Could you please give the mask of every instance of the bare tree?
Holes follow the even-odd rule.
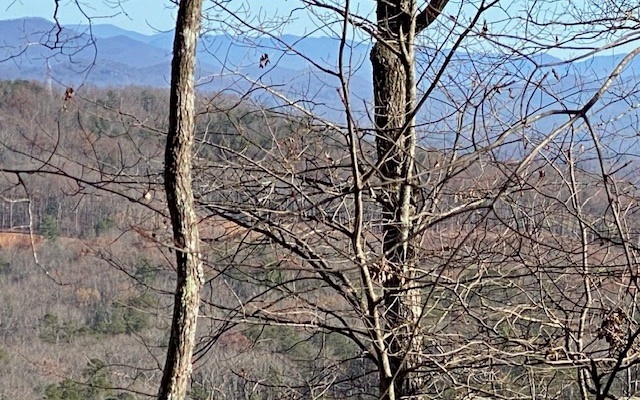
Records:
[[[377,163],[380,173],[381,187],[378,197],[382,211],[383,256],[377,274],[383,290],[384,314],[382,330],[386,333],[381,339],[385,347],[377,349],[383,365],[380,371],[380,391],[385,399],[413,398],[419,394],[425,384],[424,379],[416,370],[420,364],[421,335],[418,329],[422,306],[422,295],[415,282],[418,275],[415,249],[419,224],[416,218],[416,199],[414,191],[417,181],[415,176],[416,134],[415,130],[416,98],[415,44],[416,36],[434,22],[448,1],[432,0],[425,5],[423,10],[418,10],[418,2],[411,0],[401,0],[393,2],[381,1],[376,2],[377,30],[378,36],[371,52],[371,61],[373,69],[374,111]],[[356,193],[364,188],[362,181],[356,172]]]
[[[199,244],[198,222],[195,211],[191,177],[192,151],[195,134],[195,87],[194,76],[197,40],[199,35],[202,4],[202,0],[184,0],[179,3],[174,43],[171,80],[169,127],[165,155],[164,182],[173,230],[173,242],[176,247],[177,287],[176,286],[171,332],[163,376],[158,399],[181,399],[185,397],[192,370],[191,358],[196,338],[196,328],[203,275]]]

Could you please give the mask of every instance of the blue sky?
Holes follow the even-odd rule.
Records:
[[[168,0],[60,0],[59,19],[63,24],[70,26],[88,23],[88,15],[94,24],[107,23],[144,34],[151,34],[172,29],[174,25],[175,4]],[[304,9],[299,0],[233,0],[224,4],[239,16],[251,15],[248,22],[255,26],[261,26],[260,21],[274,21],[287,22],[281,29],[276,30],[283,34],[322,36],[332,36],[331,31],[340,28],[339,26],[327,27],[321,11],[311,17],[310,11]],[[55,0],[0,0],[0,19],[9,19],[27,17],[40,17],[52,20]],[[374,2],[370,0],[351,0],[351,11],[359,15],[374,19]],[[449,12],[457,13],[461,3],[453,0],[448,7]],[[502,19],[491,9],[487,14],[488,18]],[[464,7],[470,11],[475,8],[474,2],[470,2]],[[204,7],[211,6],[210,2],[205,1]],[[335,22],[335,14],[328,19]],[[210,12],[212,19],[216,18],[215,13]],[[229,19],[226,14],[221,19]],[[270,25],[265,22],[265,27]]]
[[[174,23],[175,5],[166,0],[94,0],[78,0],[83,12],[92,17],[93,23],[109,23],[130,30],[146,34],[150,34],[171,29]],[[0,0],[0,19],[10,19],[26,17],[40,17],[52,20],[55,2],[51,0]],[[254,0],[240,3],[251,4],[251,12],[256,15],[260,14],[266,19],[274,15],[288,15],[299,3],[289,0]],[[61,0],[59,14],[61,22],[68,25],[86,24],[87,20],[73,0]],[[288,23],[286,33],[297,34],[303,34],[308,31],[307,22],[299,18]]]
[[[106,23],[145,34],[151,34],[172,29],[174,25],[175,4],[168,0],[59,0],[60,6],[59,13],[60,21],[66,25],[86,24],[88,15],[95,24]],[[322,28],[323,20],[322,15],[308,16],[309,11],[301,9],[301,2],[294,0],[234,0],[223,4],[231,8],[235,7],[236,15],[252,15],[250,23],[255,26],[260,24],[256,17],[261,21],[272,21],[275,17],[286,20],[286,25],[278,31],[282,34],[304,35],[309,33],[314,36],[331,36],[330,29]],[[55,0],[0,0],[0,19],[8,19],[26,17],[41,17],[51,20],[54,12]],[[498,26],[503,26],[503,32],[512,29],[517,29],[509,15],[496,8],[487,12],[486,17],[490,22],[497,21]],[[373,19],[373,0],[351,0],[351,6],[353,11]],[[453,0],[444,12],[456,14],[461,4],[465,4],[463,9],[473,12],[475,1],[462,3]],[[524,8],[523,0],[512,0],[508,2],[514,10]],[[568,56],[565,50],[559,53],[552,51],[551,53],[562,58]],[[612,51],[618,52],[629,51],[632,44]],[[577,6],[584,4],[582,0],[573,0],[572,5]],[[287,18],[295,8],[294,19]],[[234,27],[238,26],[237,21],[231,21]],[[211,18],[215,19],[217,15],[210,13]],[[228,19],[228,15],[223,15],[221,19]],[[550,7],[557,2],[549,2]],[[554,8],[551,12],[559,12]],[[335,14],[331,19],[335,22]],[[205,7],[209,4],[205,0]]]
[[[93,18],[93,23],[107,23],[116,25],[126,29],[148,34],[152,33],[156,30],[170,30],[173,23],[173,7],[170,7],[170,3],[162,0],[131,0],[122,2],[122,8],[110,7],[102,1],[84,1],[80,2],[83,11]],[[0,0],[0,14],[3,19],[9,19],[25,17],[41,17],[52,21],[55,7],[53,0]],[[60,1],[59,15],[62,23],[71,25],[87,23],[87,19],[76,5],[67,0]]]

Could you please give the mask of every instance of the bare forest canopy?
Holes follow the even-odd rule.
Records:
[[[318,21],[328,21],[338,39],[287,36],[225,9],[228,2],[211,2],[225,26],[238,28],[225,34],[200,35],[196,77],[178,75],[182,61],[172,61],[173,32],[147,36],[104,25],[61,27],[39,18],[0,21],[0,127],[0,400],[155,399],[178,340],[174,332],[187,324],[177,316],[184,287],[200,290],[190,311],[197,325],[193,355],[176,375],[189,380],[188,399],[288,399],[455,400],[622,399],[640,395],[640,231],[639,50],[613,57],[608,51],[640,31],[639,7],[624,7],[611,0],[593,3],[594,14],[576,15],[573,8],[545,23],[546,9],[520,15],[531,35],[492,31],[480,6],[469,20],[441,10],[448,1],[431,0],[427,9],[409,0],[377,1],[376,23],[340,9],[342,2],[304,1]],[[593,54],[568,60],[551,57],[547,52],[577,47]],[[405,22],[390,3],[416,7]]]
[[[81,95],[65,101],[64,93],[30,81],[1,81],[0,86],[0,157],[3,167],[0,246],[0,292],[5,293],[1,371],[22,371],[0,374],[6,394],[20,391],[27,400],[45,393],[47,399],[65,398],[62,393],[119,393],[82,386],[101,378],[106,386],[153,394],[152,369],[144,378],[121,378],[152,367],[148,346],[161,353],[170,305],[168,219],[162,207],[162,153],[168,103],[166,90],[143,87],[98,88],[87,85]],[[209,92],[199,96],[195,185],[203,212],[201,236],[207,252],[210,298],[204,300],[212,323],[203,329],[200,368],[196,371],[193,393],[210,393],[211,388],[237,393],[277,396],[281,389],[251,386],[267,370],[278,383],[287,376],[291,386],[308,374],[340,373],[342,383],[333,382],[331,391],[345,395],[374,389],[366,345],[347,341],[333,309],[344,310],[344,300],[329,293],[294,251],[278,251],[265,233],[306,235],[317,230],[326,262],[349,276],[355,273],[336,256],[348,251],[339,238],[350,224],[350,212],[339,192],[348,189],[348,168],[341,139],[303,117],[286,117],[255,105],[239,105],[237,98]],[[503,323],[500,312],[511,305],[520,311],[522,299],[545,294],[525,307],[530,317],[542,321],[535,302],[557,301],[556,296],[568,305],[557,304],[565,312],[574,309],[574,282],[582,246],[586,244],[602,293],[611,298],[618,289],[606,282],[624,278],[627,271],[618,248],[623,242],[635,250],[640,243],[640,219],[634,199],[638,189],[636,174],[621,176],[617,184],[624,195],[625,231],[619,232],[602,177],[592,171],[594,160],[553,166],[543,158],[535,162],[517,184],[521,188],[488,211],[465,212],[425,229],[425,277],[433,273],[443,280],[440,296],[435,302],[438,333],[446,335],[451,326],[471,324],[456,308],[456,286],[489,280],[463,307],[487,305],[490,311],[477,328],[456,328],[455,336],[474,338],[485,328],[494,341],[529,352],[535,363],[559,362],[563,343],[554,341],[559,327],[539,322],[534,335],[529,321],[517,329],[511,343],[493,329]],[[496,190],[495,183],[516,167],[488,155],[448,176],[439,166],[449,157],[441,150],[421,147],[416,156],[422,167],[433,170],[424,179],[441,181],[438,192],[423,192],[418,205],[442,211],[472,202]],[[265,326],[236,324],[271,307],[275,320]],[[219,309],[232,311],[238,303],[248,315],[219,324]],[[588,200],[581,206],[579,218],[565,203],[576,189]],[[593,350],[605,356],[608,348],[595,321]],[[35,246],[47,274],[34,264],[29,229],[36,235]],[[316,331],[309,318],[321,318],[329,325],[328,331]],[[378,228],[372,223],[367,246],[380,240]],[[568,386],[566,378],[546,377],[548,385]],[[574,174],[575,189],[565,187],[564,174]],[[371,204],[365,210],[373,222],[380,217]],[[592,310],[596,322],[610,306]],[[364,141],[362,151],[373,156],[373,144]],[[576,142],[573,157],[588,157]],[[17,285],[36,289],[34,294],[15,289]],[[220,378],[223,369],[234,371],[232,377]],[[274,211],[282,221],[266,219]],[[139,336],[148,344],[139,348]],[[104,366],[98,375],[94,363]],[[359,381],[357,392],[350,383]],[[32,373],[41,378],[27,380]]]
[[[25,81],[0,81],[0,162],[3,167],[0,202],[0,291],[3,295],[0,329],[0,398],[29,399],[95,399],[118,395],[122,399],[147,398],[155,391],[156,362],[166,348],[172,289],[168,219],[162,206],[162,152],[167,121],[168,94],[166,90],[140,87],[100,88],[86,86],[83,95],[67,101],[62,91],[49,92],[41,83]],[[222,382],[228,392],[269,398],[278,394],[278,390],[257,388],[251,377],[269,373],[282,380],[292,372],[294,363],[322,351],[327,358],[320,364],[304,362],[315,370],[331,360],[354,356],[357,350],[337,334],[318,335],[286,326],[234,328],[227,324],[218,325],[213,314],[212,326],[201,328],[206,333],[189,397],[204,400]],[[273,137],[264,135],[264,118],[268,116],[270,129],[278,130],[277,137],[289,137],[294,126],[302,126],[302,122],[278,116],[256,106],[237,106],[237,99],[216,95],[199,105],[202,114],[198,121],[198,166],[223,156],[225,149],[255,154],[272,145]],[[202,242],[211,244],[210,259],[236,263],[227,246],[246,242],[248,229],[213,217],[201,221]],[[251,267],[238,265],[238,281],[228,284],[210,282],[204,293],[218,292],[221,284],[228,297],[215,296],[215,301],[233,305],[238,290],[248,296],[253,286],[241,283]],[[270,280],[284,274],[275,267],[254,278]],[[237,374],[218,381],[220,370],[237,369]],[[257,243],[265,257],[274,257],[266,243]],[[208,280],[219,274],[207,269]],[[197,186],[207,184],[202,177]]]
[[[140,210],[139,201],[148,202],[147,196],[162,197],[162,153],[167,122],[168,96],[167,90],[134,86],[113,88],[87,87],[70,103],[61,91],[50,92],[42,83],[18,80],[0,82],[0,159],[7,169],[17,174],[5,176],[0,221],[0,230],[8,232],[28,232],[30,228],[39,235],[85,239],[103,235],[117,228],[125,231],[144,216],[131,216]],[[240,104],[237,98],[218,93],[201,93],[198,104],[196,165],[205,173],[230,173],[227,156],[239,162],[238,157],[249,157],[261,160],[276,149],[294,162],[302,150],[314,154],[317,159],[303,161],[311,164],[296,172],[317,186],[316,191],[337,183],[342,178],[323,175],[327,165],[346,170],[340,138],[328,135],[303,116],[285,116],[258,105]],[[507,152],[502,159],[499,153],[484,156],[477,170],[464,170],[456,180],[456,190],[448,194],[445,200],[454,204],[481,189],[467,179],[487,174],[487,185],[502,168],[510,168],[518,162],[517,152]],[[269,177],[260,178],[257,174],[249,177],[245,188],[233,195],[254,203],[252,207],[277,196],[277,189],[288,190]],[[572,150],[578,159],[573,161],[582,169],[578,179],[586,184],[592,181],[599,165],[588,140],[577,139]],[[611,172],[629,185],[635,185],[640,176],[629,165],[633,160],[632,154],[621,154]],[[428,146],[419,148],[417,156],[421,163],[438,164],[447,154],[444,149]],[[608,204],[605,198],[595,197],[589,204],[590,213],[604,225]],[[222,196],[221,187],[210,187],[215,183],[197,175],[196,184],[201,190],[201,200],[208,196]],[[167,217],[160,208],[153,208],[161,214],[154,216],[156,228],[168,224]],[[529,173],[535,177],[547,170],[543,160],[539,160]],[[26,197],[17,172],[32,171],[21,178],[27,183],[28,193]],[[363,151],[373,154],[373,142],[363,142]],[[322,209],[323,214],[330,214],[328,198]],[[125,196],[127,203],[113,193]],[[593,197],[602,189],[594,189]],[[562,223],[554,229],[563,230]],[[559,158],[560,163],[566,163],[566,159]],[[43,127],[54,127],[51,132]]]

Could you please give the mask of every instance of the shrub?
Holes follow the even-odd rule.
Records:
[[[137,281],[142,285],[151,285],[156,279],[161,268],[153,264],[151,260],[143,257],[138,260],[134,275]]]
[[[11,273],[12,271],[11,265],[9,261],[7,261],[3,258],[0,257],[0,274],[5,274],[7,275]]]
[[[40,225],[40,232],[46,239],[51,240],[56,240],[59,236],[59,229],[58,222],[57,218],[53,215],[45,215]]]
[[[198,384],[193,384],[187,395],[190,400],[208,400],[212,398],[210,392],[208,391],[202,386]]]
[[[62,342],[68,343],[75,334],[79,333],[79,329],[71,321],[63,322],[60,321],[57,315],[49,313],[44,315],[41,321],[41,328],[39,336],[44,342],[56,344]]]
[[[134,298],[126,305],[113,302],[108,306],[98,306],[88,328],[93,332],[101,334],[121,334],[125,333],[129,334],[138,332],[149,327],[149,316],[144,312],[139,310],[137,306],[146,304],[144,303],[139,303],[140,298]]]
[[[83,385],[75,382],[68,379],[64,379],[61,383],[48,385],[45,389],[44,394],[46,400],[84,400],[88,397],[85,397]]]
[[[45,389],[44,394],[46,400],[89,400],[112,399],[113,391],[109,388],[111,382],[105,362],[99,359],[91,359],[87,365],[83,374],[86,380],[85,384],[77,382],[65,378],[61,383],[48,385]]]
[[[116,226],[116,222],[110,217],[106,217],[98,221],[94,226],[94,231],[96,236],[100,236],[106,233],[107,233]]]
[[[0,364],[7,364],[9,361],[9,354],[7,350],[5,348],[1,347],[0,348]]]

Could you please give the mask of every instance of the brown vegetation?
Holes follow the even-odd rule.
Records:
[[[25,233],[7,232],[0,232],[0,248],[7,249],[19,249],[23,250],[31,248],[34,246],[37,246],[44,242],[44,237],[40,235],[34,234]]]

